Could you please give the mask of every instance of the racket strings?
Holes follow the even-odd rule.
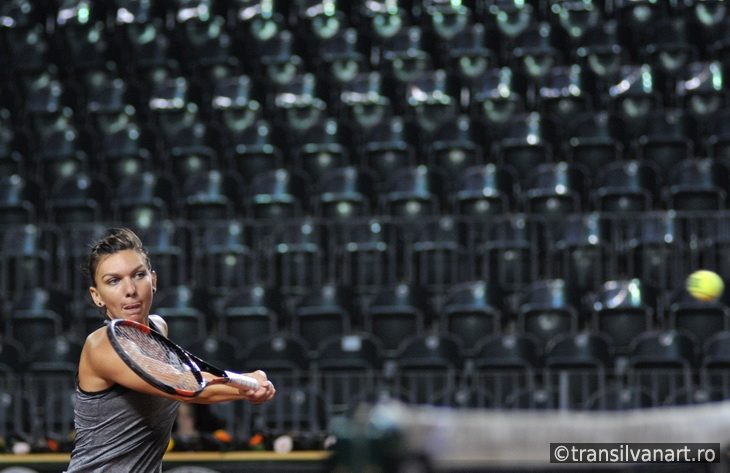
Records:
[[[115,326],[118,341],[129,357],[142,369],[161,382],[175,388],[194,391],[200,389],[200,383],[188,364],[180,357],[178,353],[153,337],[133,328]]]

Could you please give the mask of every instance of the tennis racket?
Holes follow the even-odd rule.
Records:
[[[108,323],[107,332],[112,346],[122,359],[134,372],[151,385],[167,393],[191,398],[196,396],[208,386],[216,384],[230,384],[240,388],[258,389],[260,385],[256,379],[237,373],[220,369],[202,360],[176,344],[157,331],[143,324],[131,320],[115,319]],[[216,378],[206,379],[202,376],[202,372],[210,373]]]

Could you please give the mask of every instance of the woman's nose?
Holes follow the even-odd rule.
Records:
[[[125,279],[124,286],[124,290],[126,295],[130,295],[130,296],[135,294],[137,290],[136,291],[136,286],[132,280],[130,279]]]

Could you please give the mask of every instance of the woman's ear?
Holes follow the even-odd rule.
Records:
[[[90,294],[95,305],[99,307],[103,307],[104,304],[96,288],[92,286],[89,289]]]
[[[151,271],[152,279],[152,283],[153,293],[156,292],[157,286],[157,273],[153,270]]]

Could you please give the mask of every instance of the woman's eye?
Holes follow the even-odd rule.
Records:
[[[137,272],[135,276],[136,278],[141,279],[145,277],[146,275],[146,273],[144,272]]]

